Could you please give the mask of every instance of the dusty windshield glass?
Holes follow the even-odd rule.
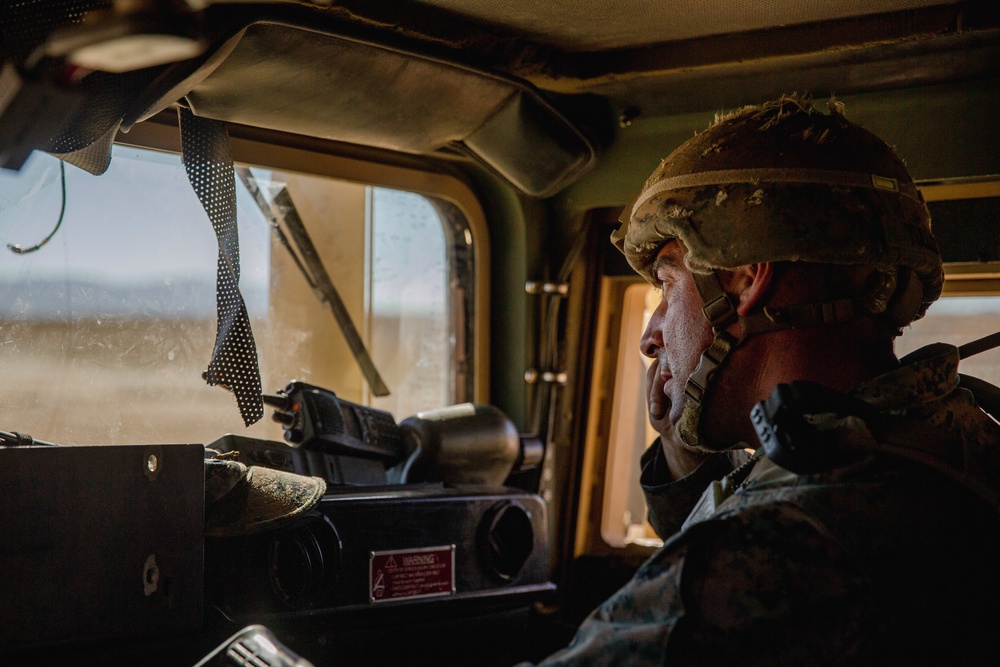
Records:
[[[22,255],[9,251],[8,243],[30,249],[54,229],[64,202],[59,160],[37,152],[19,172],[0,172],[0,365],[5,371],[0,392],[0,430],[22,432],[58,444],[158,442],[209,442],[227,432],[281,440],[282,430],[269,417],[246,429],[230,394],[201,380],[215,341],[217,240],[177,155],[117,146],[108,173],[96,177],[68,165],[65,169],[65,212],[60,227],[40,249]],[[267,197],[283,190],[289,195],[391,393],[386,398],[373,397],[330,311],[321,304],[260,206],[237,178],[237,198],[241,264],[240,290],[246,303],[258,349],[263,391],[272,394],[294,378],[326,387],[345,399],[390,410],[398,419],[454,401],[455,368],[449,244],[455,235],[430,200],[417,194],[320,177],[252,168]]]

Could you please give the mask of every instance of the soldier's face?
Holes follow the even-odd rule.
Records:
[[[703,312],[701,299],[690,272],[683,264],[683,251],[677,241],[670,241],[661,248],[653,266],[653,272],[660,285],[661,299],[651,316],[640,343],[642,353],[658,361],[659,379],[662,383],[662,392],[668,402],[665,410],[671,423],[676,423],[681,416],[685,399],[685,386],[688,378],[698,365],[702,353],[711,344],[713,336],[710,324]]]

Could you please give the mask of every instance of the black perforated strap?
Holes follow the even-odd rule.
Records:
[[[209,385],[224,385],[233,392],[245,425],[250,426],[263,416],[263,404],[257,354],[248,314],[239,286],[239,246],[236,215],[235,174],[228,134],[224,122],[197,117],[186,108],[180,107],[180,120],[183,160],[189,179],[211,222],[218,240],[217,287],[217,336],[212,358],[205,376]]]

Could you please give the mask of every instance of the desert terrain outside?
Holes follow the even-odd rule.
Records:
[[[248,430],[243,424],[232,395],[224,389],[207,385],[200,375],[208,366],[215,340],[215,318],[199,320],[155,320],[81,319],[71,323],[35,322],[0,323],[0,370],[3,380],[0,389],[0,430],[22,432],[56,444],[208,443],[229,432],[281,440],[281,428],[268,415]],[[262,377],[264,391],[272,393],[284,386],[285,378],[276,385]]]
[[[265,418],[246,428],[233,397],[225,388],[208,386],[201,376],[209,364],[215,340],[216,318],[189,319],[80,317],[66,322],[41,319],[0,319],[0,431],[27,433],[37,439],[63,445],[209,443],[229,433],[283,442],[283,428],[271,419],[272,409],[265,405]],[[292,326],[279,319],[262,317],[254,321],[263,393],[275,393],[292,380],[302,380],[329,389],[343,399],[389,411],[398,422],[419,410],[445,406],[442,381],[449,374],[448,340],[445,322],[431,319],[375,319],[374,324],[381,333],[372,354],[393,393],[384,399],[372,399],[342,378],[359,376],[354,359],[345,353],[332,360],[315,349],[336,350],[343,345],[332,321],[315,331]]]

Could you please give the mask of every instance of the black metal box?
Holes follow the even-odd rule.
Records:
[[[101,641],[166,633],[199,627],[203,619],[204,449],[202,445],[120,445],[116,446],[0,447],[0,652],[34,646]]]

